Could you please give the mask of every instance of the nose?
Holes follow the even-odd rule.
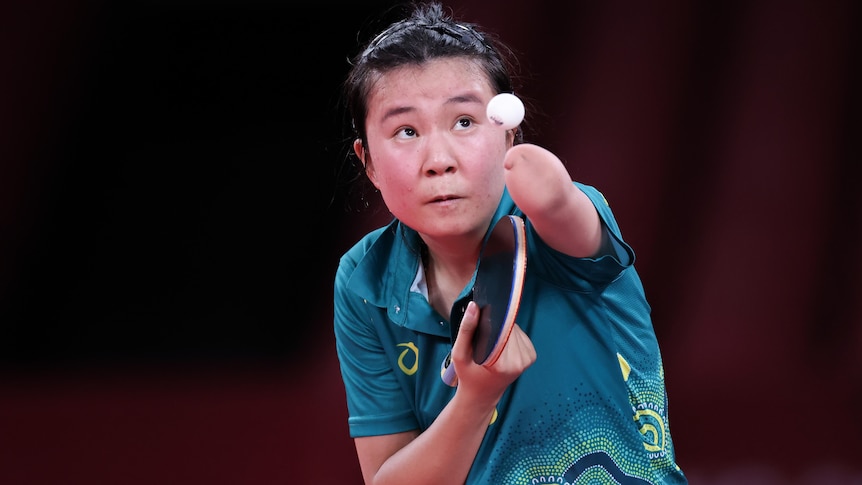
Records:
[[[425,160],[423,164],[424,173],[429,176],[441,175],[447,173],[454,173],[457,169],[457,158],[451,144],[445,135],[427,136],[425,148]]]

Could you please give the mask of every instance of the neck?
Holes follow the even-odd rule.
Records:
[[[423,247],[422,259],[424,266],[429,301],[433,308],[443,315],[448,317],[453,304],[463,290],[472,279],[479,254],[468,256],[462,251],[446,257],[441,254],[430,251],[427,247]]]

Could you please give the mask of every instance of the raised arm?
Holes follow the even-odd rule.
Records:
[[[593,257],[599,252],[604,234],[599,216],[590,199],[572,181],[570,175],[558,157],[546,149],[536,145],[524,143],[509,148],[504,164],[506,171],[506,183],[512,199],[531,221],[537,232],[546,243],[560,252],[577,257]]]

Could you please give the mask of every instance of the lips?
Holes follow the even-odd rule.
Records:
[[[456,195],[450,195],[443,195],[435,197],[429,201],[432,203],[435,203],[451,201],[452,200],[459,199],[460,197]]]

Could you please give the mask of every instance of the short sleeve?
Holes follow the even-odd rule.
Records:
[[[348,422],[351,437],[389,434],[419,428],[410,404],[406,399],[390,364],[391,360],[382,341],[381,329],[386,316],[384,312],[370,304],[348,288],[348,281],[356,264],[347,253],[341,260],[336,276],[334,291],[334,329],[337,353],[346,394],[349,417]]]

